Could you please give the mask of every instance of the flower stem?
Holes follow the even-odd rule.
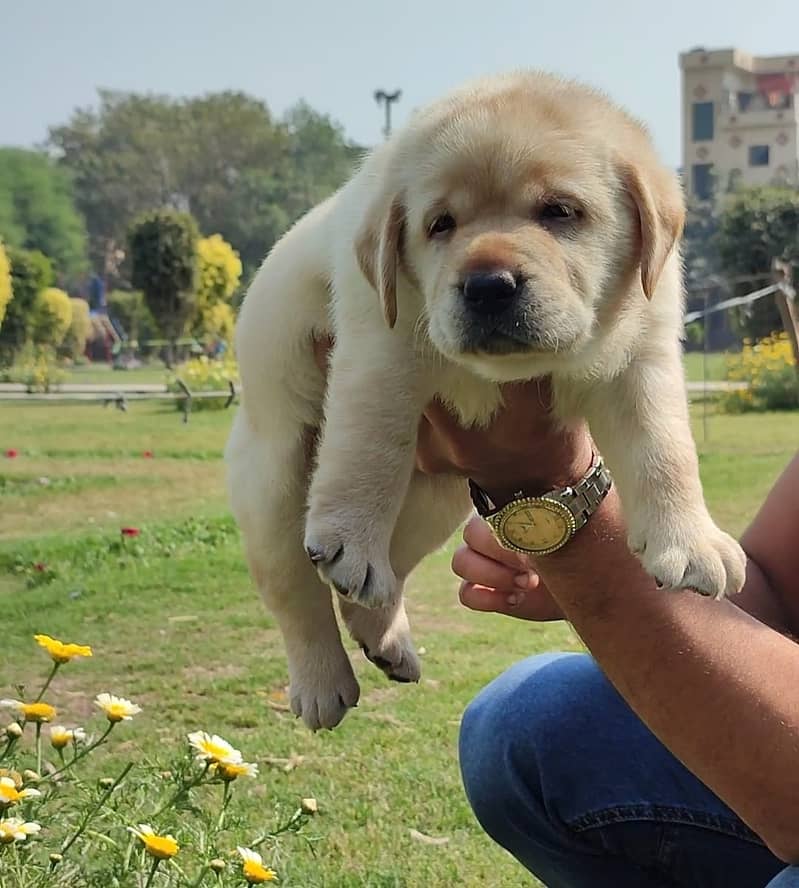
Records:
[[[151,884],[160,863],[160,859],[154,858],[152,867],[151,868],[145,884],[144,883],[144,888],[148,888]]]
[[[37,721],[35,730],[36,744],[36,756],[37,764],[36,773],[41,776],[42,769],[41,764],[42,760],[41,743],[41,734],[42,726],[41,722]]]
[[[165,812],[174,806],[177,801],[187,794],[189,790],[199,785],[205,777],[210,767],[210,762],[206,762],[203,770],[198,777],[186,782],[182,783],[176,792],[152,815],[152,819],[156,820]]]
[[[51,779],[61,775],[68,770],[77,762],[88,755],[92,751],[102,744],[114,728],[115,723],[109,722],[108,726],[104,732],[97,741],[86,747],[78,753],[68,762],[56,771],[47,774],[42,777],[42,780]]]
[[[5,747],[0,755],[0,763],[9,755],[13,748],[17,740],[17,737],[9,737]]]
[[[222,830],[223,826],[227,807],[229,803],[231,794],[231,782],[225,780],[223,792],[222,805],[216,827],[217,831]]]
[[[277,827],[274,831],[264,833],[257,839],[250,844],[250,847],[254,849],[270,839],[272,839],[304,823],[308,816],[299,807],[285,823]]]
[[[115,789],[133,767],[133,762],[127,764],[121,773],[114,782],[103,794],[95,805],[86,815],[75,833],[66,843],[62,848],[60,852],[64,857],[69,849],[78,839],[86,829],[90,822],[104,804]]]
[[[61,665],[60,663],[54,662],[52,669],[34,702],[39,702],[42,698],[56,674]]]

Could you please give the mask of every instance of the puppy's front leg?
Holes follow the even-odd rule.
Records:
[[[349,600],[367,607],[385,607],[395,601],[400,589],[389,559],[391,538],[412,472],[418,423],[424,403],[420,369],[414,358],[414,347],[401,332],[377,329],[355,336],[353,331],[342,332],[335,347],[330,368],[324,433],[318,454],[318,466],[311,485],[305,539],[306,549],[324,581]]]
[[[696,450],[690,428],[679,347],[647,354],[610,383],[597,383],[589,395],[588,420],[594,437],[616,481],[628,526],[628,539],[631,550],[638,555],[647,572],[666,588],[690,588],[716,599],[739,592],[745,578],[745,556],[736,542],[715,525],[706,507],[700,480]]]

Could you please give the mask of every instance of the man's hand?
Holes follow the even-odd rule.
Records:
[[[568,428],[555,421],[551,413],[551,390],[547,379],[502,385],[503,405],[487,429],[463,428],[453,414],[437,400],[428,404],[420,423],[417,441],[417,469],[427,474],[458,474],[472,478],[487,492],[498,506],[504,505],[518,490],[533,494],[575,482],[588,470],[592,457],[591,443],[585,427],[577,424]],[[326,373],[333,341],[328,336],[314,339],[313,347],[317,365]]]
[[[527,557],[501,547],[485,521],[475,515],[466,525],[463,536],[464,544],[456,552],[452,561],[453,572],[462,579],[459,595],[461,602],[474,611],[494,612],[532,621],[546,621],[563,619],[563,614],[537,573],[532,569]]]

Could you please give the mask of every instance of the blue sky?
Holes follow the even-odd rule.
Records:
[[[370,145],[379,139],[382,116],[371,95],[376,88],[404,90],[394,119],[399,122],[412,109],[471,76],[531,65],[577,77],[603,88],[649,124],[665,161],[679,164],[679,52],[699,44],[714,48],[735,45],[757,54],[799,52],[799,4],[794,0],[776,0],[764,5],[740,0],[672,0],[667,11],[655,11],[653,0],[546,0],[392,0],[229,0],[210,3],[205,0],[0,0],[0,144],[32,145],[46,138],[47,126],[64,121],[74,107],[93,104],[96,86],[182,95],[225,89],[241,89],[263,98],[277,114],[301,98],[339,120],[353,140]]]

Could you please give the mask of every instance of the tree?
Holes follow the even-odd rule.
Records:
[[[85,223],[75,207],[71,181],[67,171],[54,163],[47,155],[40,152],[15,148],[0,148],[0,236],[10,245],[27,249],[39,250],[50,257],[59,272],[68,276],[74,276],[85,270],[87,260]]]
[[[131,227],[129,238],[133,285],[142,291],[147,304],[169,342],[168,365],[173,363],[173,344],[184,332],[196,309],[197,248],[198,234],[196,223],[190,215],[170,210],[161,210],[145,215]]]
[[[770,273],[772,259],[777,258],[799,265],[799,191],[791,188],[760,187],[740,191],[724,209],[721,216],[718,240],[720,258],[726,274],[730,276],[759,276],[763,279],[745,282],[736,287],[736,292],[742,293],[755,289],[758,283],[765,283]],[[753,338],[760,338],[782,328],[780,316],[774,301],[768,297],[753,303],[748,309],[739,311],[739,322],[743,332]]]
[[[53,282],[54,276],[51,261],[41,252],[9,247],[7,253],[11,264],[12,298],[7,306],[5,319],[0,330],[0,348],[3,360],[7,362],[13,358],[13,354],[30,338],[33,323],[34,307],[38,293]]]
[[[38,293],[35,300],[31,328],[32,337],[35,344],[56,347],[60,346],[66,336],[72,322],[73,310],[70,298],[66,292],[56,287],[47,287]]]
[[[71,297],[70,301],[72,310],[70,326],[62,343],[61,352],[72,359],[78,359],[84,354],[87,342],[92,330],[92,324],[89,311],[89,305],[84,299]]]
[[[219,232],[239,253],[246,273],[252,273],[285,228],[311,206],[342,185],[359,151],[347,142],[340,128],[326,117],[301,104],[281,120],[275,120],[263,102],[240,92],[226,92],[179,100],[163,96],[101,91],[98,109],[78,110],[65,125],[50,130],[50,145],[73,177],[78,207],[87,220],[91,258],[96,268],[112,278],[112,287],[122,281],[125,234],[132,221],[143,212],[165,207],[191,212],[202,230]]]
[[[10,262],[4,246],[0,241],[0,328],[6,313],[7,306],[12,297],[12,283]]]
[[[107,297],[108,312],[110,317],[120,326],[125,337],[130,340],[140,342],[144,340],[156,338],[160,333],[157,324],[140,291],[132,291],[114,290]]]

